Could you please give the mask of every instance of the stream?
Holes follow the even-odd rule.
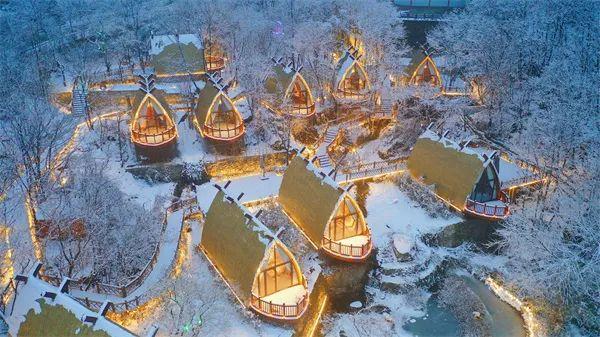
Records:
[[[526,337],[527,333],[524,327],[524,322],[519,312],[508,304],[496,296],[484,283],[469,275],[463,272],[460,272],[452,275],[458,275],[478,298],[484,306],[486,310],[483,320],[486,320],[490,327],[490,337]],[[439,305],[438,295],[433,294],[426,303],[426,315],[422,317],[412,319],[403,326],[404,329],[410,332],[415,336],[424,337],[451,337],[460,336],[459,322],[451,311]]]

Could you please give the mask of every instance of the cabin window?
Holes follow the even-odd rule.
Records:
[[[287,254],[282,248],[276,244],[270,249],[268,261],[258,275],[255,289],[259,297],[264,297],[272,294],[284,289],[300,284],[302,279],[301,275]]]
[[[292,111],[294,114],[305,115],[310,115],[314,110],[314,103],[310,94],[308,87],[299,74],[298,74],[293,84],[290,95],[293,106]]]
[[[241,118],[239,114],[235,109],[232,103],[222,95],[219,95],[212,107],[206,122],[205,125],[205,133],[210,137],[227,139],[236,137],[242,132],[243,126]]]
[[[351,93],[358,93],[366,88],[366,81],[361,73],[357,65],[354,64],[345,78],[343,83],[344,91]]]
[[[499,183],[498,178],[492,165],[488,165],[482,174],[471,195],[471,199],[478,202],[486,202],[496,200],[499,192]]]
[[[338,208],[335,216],[329,225],[327,231],[327,238],[333,241],[339,241],[348,238],[364,234],[366,230],[366,226],[364,220],[359,212],[355,203],[350,198],[346,196]]]

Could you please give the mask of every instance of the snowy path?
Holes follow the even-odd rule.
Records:
[[[177,247],[180,233],[182,228],[185,208],[174,212],[168,215],[166,228],[160,242],[159,254],[157,260],[150,273],[143,281],[140,286],[130,293],[125,297],[120,297],[113,295],[102,294],[86,291],[76,290],[72,290],[71,293],[74,297],[82,299],[87,298],[90,300],[101,302],[108,300],[114,303],[122,303],[130,301],[142,296],[147,291],[161,280],[166,277],[171,268],[174,259],[177,253]]]

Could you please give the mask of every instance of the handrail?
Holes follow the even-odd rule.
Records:
[[[347,256],[355,258],[360,258],[365,257],[368,252],[370,251],[372,243],[370,232],[367,230],[366,234],[360,234],[368,237],[368,238],[366,243],[359,246],[342,244],[336,241],[334,241],[326,237],[322,237],[322,246],[332,252],[339,254],[343,256]]]
[[[308,294],[304,294],[300,300],[295,304],[288,305],[284,303],[280,304],[272,303],[272,301],[268,302],[260,298],[254,294],[251,294],[251,302],[253,307],[258,310],[267,314],[268,315],[280,318],[297,318],[304,310],[307,305],[308,301]]]
[[[208,125],[203,125],[202,128],[203,134],[207,137],[211,138],[224,139],[236,138],[241,135],[244,131],[244,125],[245,124],[241,123],[232,128],[228,128],[224,129],[220,128],[216,128]],[[222,137],[221,134],[226,133],[228,137]]]
[[[509,212],[509,208],[506,204],[501,206],[495,205],[491,206],[484,203],[472,200],[467,197],[466,204],[466,209],[474,213],[490,217],[506,217]]]
[[[160,144],[171,140],[175,138],[176,134],[176,128],[173,124],[173,126],[160,133],[153,134],[144,132],[131,128],[132,137],[134,142],[142,144]],[[158,127],[154,127],[154,129],[158,130]]]
[[[353,172],[349,172],[348,168],[342,169],[343,181],[348,181],[357,178],[364,178],[368,176],[365,174],[370,174],[374,176],[386,173],[397,171],[404,168],[405,164],[403,158],[390,162],[374,162],[370,164],[363,165],[361,170]],[[334,177],[337,182],[337,172]],[[368,166],[372,165],[372,167]]]
[[[139,274],[125,285],[116,285],[101,283],[94,284],[95,292],[99,294],[112,295],[124,298],[138,288],[152,271],[153,267],[156,265],[158,257],[160,253],[160,239],[156,244],[151,260],[147,263]],[[167,216],[183,208],[193,206],[196,202],[196,198],[188,198],[190,199],[180,200],[174,203],[165,210],[165,220],[162,225],[161,230],[161,236],[163,236],[167,226]],[[70,280],[70,287],[77,288],[82,291],[88,291],[91,285],[86,279]],[[40,273],[40,278],[49,283],[56,286],[60,285],[62,279],[54,276],[51,276]]]

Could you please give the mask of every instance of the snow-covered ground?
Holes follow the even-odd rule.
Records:
[[[437,231],[448,225],[459,222],[463,219],[458,216],[453,216],[447,219],[443,218],[433,218],[429,216],[425,210],[413,201],[404,193],[399,188],[394,182],[385,181],[381,183],[369,184],[369,194],[366,205],[367,209],[367,220],[372,231],[375,246],[382,247],[390,240],[392,234],[398,233],[408,237],[415,238],[426,233],[432,233]]]
[[[380,276],[379,285],[369,285],[366,290],[372,300],[362,309],[355,313],[334,314],[327,318],[325,331],[327,336],[337,336],[343,331],[346,336],[389,336],[414,336],[410,332],[403,330],[402,326],[412,318],[425,315],[424,306],[430,295],[426,290],[416,287],[414,283],[432,272],[441,260],[432,249],[421,242],[420,238],[423,234],[436,232],[449,225],[462,221],[461,217],[454,215],[447,218],[440,217],[434,218],[429,215],[426,210],[409,198],[394,181],[388,181],[369,183],[368,194],[366,201],[367,221],[371,229],[374,245],[377,249],[377,260],[383,271],[405,270],[409,275],[391,273]],[[414,261],[399,262],[393,252],[394,237],[400,236],[405,240],[404,244],[413,248]],[[406,286],[410,289],[403,291],[393,291],[388,289],[394,286]],[[382,306],[389,309],[382,313],[375,308]]]

